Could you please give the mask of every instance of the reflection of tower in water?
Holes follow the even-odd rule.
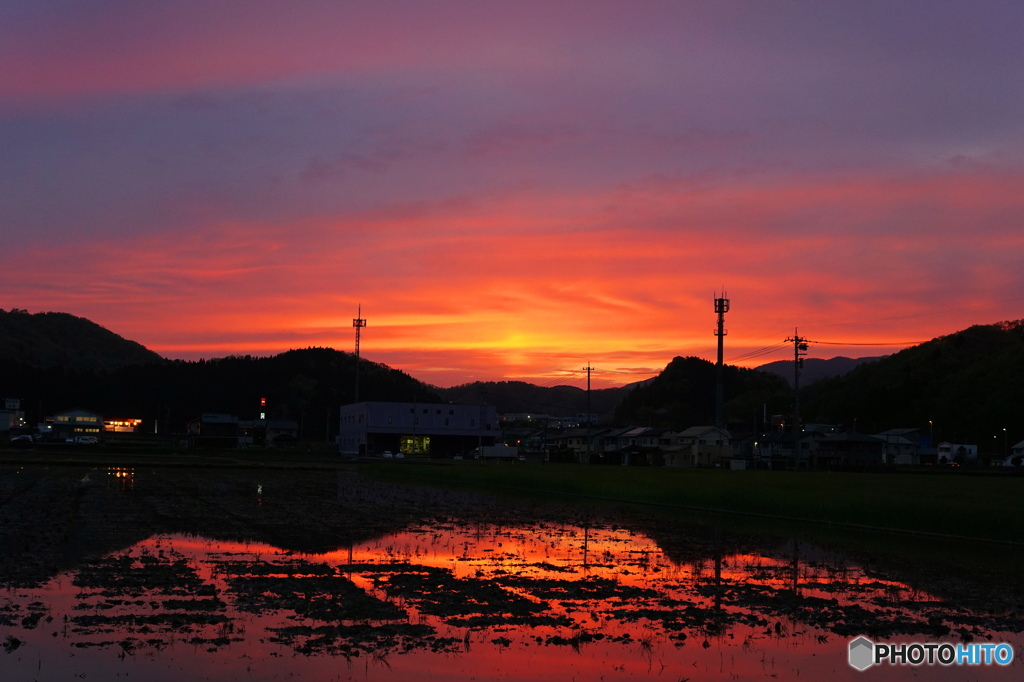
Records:
[[[799,541],[795,539],[793,541],[793,552],[790,566],[792,570],[792,590],[794,598],[799,596],[799,569],[800,565],[799,560]]]
[[[590,523],[588,522],[584,524],[584,533],[583,554],[582,567],[585,569],[589,568],[588,559],[590,528]]]

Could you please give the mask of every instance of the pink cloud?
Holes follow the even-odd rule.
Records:
[[[665,177],[598,192],[544,192],[528,188],[498,194],[328,215],[289,222],[201,222],[193,228],[107,240],[83,238],[9,251],[0,278],[12,306],[79,313],[165,354],[182,357],[275,352],[312,345],[352,348],[351,320],[359,303],[370,323],[364,335],[363,354],[440,385],[478,378],[525,377],[552,380],[587,363],[609,373],[601,381],[625,384],[638,378],[617,368],[659,371],[674,355],[714,356],[712,294],[727,288],[734,305],[728,317],[727,357],[780,342],[796,328],[811,339],[849,345],[819,347],[830,354],[875,355],[977,323],[1021,316],[1022,289],[1019,176],[963,173],[886,179],[862,178],[694,183]]]

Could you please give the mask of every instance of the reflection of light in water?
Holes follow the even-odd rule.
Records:
[[[128,467],[108,467],[106,470],[107,475],[117,481],[121,490],[128,490],[134,488],[135,476],[135,472],[134,468]]]
[[[11,633],[33,645],[48,665],[96,678],[109,677],[112,663],[148,682],[211,676],[216,679],[265,679],[292,674],[303,679],[335,679],[339,670],[356,679],[590,679],[728,679],[752,677],[845,677],[845,638],[799,621],[799,608],[855,606],[880,618],[915,615],[899,603],[910,587],[871,575],[842,561],[815,556],[800,547],[778,555],[713,553],[681,564],[672,560],[650,537],[620,528],[539,523],[521,526],[483,524],[431,526],[385,536],[320,555],[299,555],[254,542],[230,542],[175,535],[154,537],[38,590],[22,590],[10,598],[17,606]],[[359,656],[322,644],[354,624],[382,632],[391,627],[427,628],[436,642],[451,640],[434,653],[421,634],[386,641]],[[35,629],[21,627],[38,601],[55,624]],[[338,609],[357,602],[361,593],[378,615],[366,619]],[[487,600],[496,591],[519,604],[525,615],[517,616]],[[947,670],[928,670],[940,678],[955,679]],[[930,603],[930,595],[914,594],[915,602]],[[330,621],[330,612],[349,615]]]

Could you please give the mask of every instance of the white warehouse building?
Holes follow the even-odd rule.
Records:
[[[386,451],[408,455],[419,455],[435,457],[450,457],[466,454],[481,445],[493,445],[500,436],[497,411],[493,406],[389,402],[363,402],[341,406],[338,444],[341,452],[358,455],[378,455]]]

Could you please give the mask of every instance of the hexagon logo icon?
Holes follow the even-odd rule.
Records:
[[[849,664],[857,670],[862,671],[873,665],[873,651],[874,647],[872,642],[865,637],[861,636],[849,642]]]

